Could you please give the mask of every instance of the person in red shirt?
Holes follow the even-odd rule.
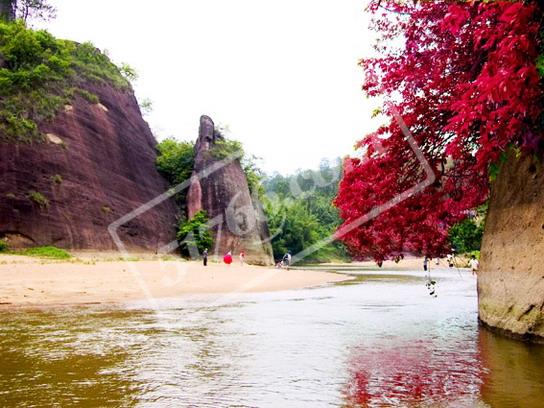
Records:
[[[223,259],[226,264],[229,265],[232,263],[232,256],[231,251],[228,251],[225,255]]]

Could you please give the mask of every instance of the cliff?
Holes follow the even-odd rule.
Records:
[[[503,165],[497,178],[493,184],[481,253],[481,270],[478,277],[479,315],[481,322],[491,327],[516,335],[544,340],[544,167],[541,162],[530,157],[515,158],[513,154]]]
[[[147,124],[142,118],[138,104],[130,87],[120,88],[106,81],[84,81],[79,83],[79,87],[98,97],[94,103],[77,93],[52,120],[42,121],[39,125],[40,134],[46,135],[45,141],[19,142],[11,140],[0,132],[0,237],[7,237],[11,247],[51,245],[72,249],[117,249],[107,230],[110,223],[165,191],[169,187],[155,168],[155,140]],[[158,247],[175,239],[176,218],[177,212],[175,204],[170,199],[119,228],[120,237],[129,249],[155,251]]]
[[[199,210],[205,210],[209,218],[214,239],[214,249],[210,252],[220,257],[230,249],[235,257],[239,252],[243,250],[249,263],[265,265],[273,264],[272,248],[270,242],[266,218],[257,199],[251,197],[246,177],[238,159],[230,160],[226,154],[223,158],[213,154],[218,142],[224,138],[215,129],[213,121],[208,116],[202,116],[200,122],[199,135],[195,145],[195,164],[191,183],[187,196],[187,206],[189,219]],[[203,178],[198,175],[214,166],[219,166],[216,170]],[[221,160],[225,160],[225,164],[221,166]]]

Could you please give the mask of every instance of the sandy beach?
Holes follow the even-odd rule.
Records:
[[[213,263],[205,267],[200,263],[176,260],[102,261],[88,260],[54,261],[18,256],[0,255],[0,307],[101,303],[119,303],[143,299],[176,297],[199,294],[257,292],[305,288],[351,279],[347,275],[317,271],[276,269],[272,267],[263,267],[235,264],[229,266]]]

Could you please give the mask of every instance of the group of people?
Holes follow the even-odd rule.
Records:
[[[292,256],[289,250],[283,257],[281,261],[276,264],[276,268],[290,267]],[[228,251],[223,258],[223,262],[228,265],[232,264],[233,260],[232,251]],[[203,266],[207,266],[209,253],[207,247],[202,253]],[[243,249],[239,254],[239,261],[242,266],[245,264],[245,253]]]
[[[469,261],[469,266],[471,270],[473,275],[475,275],[479,268],[479,262],[474,254]],[[451,253],[446,256],[446,260],[450,268],[454,267],[455,254]],[[423,262],[423,268],[426,273],[430,269],[430,263],[432,259],[426,256],[425,255]],[[435,261],[436,265],[439,265],[439,258],[436,258]]]
[[[230,265],[233,261],[232,251],[228,251],[224,256],[223,258],[223,262],[228,265]],[[202,252],[203,265],[207,267],[208,259],[208,250],[207,248]],[[245,265],[245,253],[243,249],[239,254],[239,261],[241,265]]]

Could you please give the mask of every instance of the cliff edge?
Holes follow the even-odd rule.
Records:
[[[502,166],[492,188],[481,253],[481,270],[478,275],[479,318],[486,325],[519,336],[530,337],[544,341],[544,185],[544,167],[541,162],[531,157],[524,157],[517,159],[512,153],[509,158]]]
[[[169,186],[155,168],[156,142],[142,115],[131,87],[105,55],[90,45],[55,39],[45,31],[32,31],[17,23],[1,23],[0,28],[0,76],[3,86],[0,90],[0,238],[6,238],[12,248],[43,245],[52,245],[69,249],[117,250],[107,228],[109,224],[167,190]],[[167,200],[124,225],[117,231],[128,250],[154,251],[175,239],[177,210],[173,200]],[[16,52],[12,50],[26,50],[31,43],[33,51]]]

